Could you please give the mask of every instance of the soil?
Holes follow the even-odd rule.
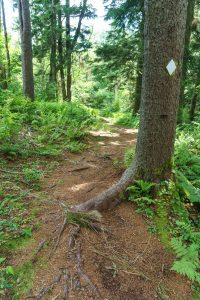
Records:
[[[190,285],[188,281],[170,270],[174,259],[173,254],[164,248],[157,236],[149,233],[148,226],[143,216],[137,213],[133,204],[125,201],[120,205],[112,210],[103,213],[102,224],[106,230],[99,232],[84,228],[82,228],[70,250],[69,242],[76,227],[68,224],[62,235],[57,250],[53,250],[64,220],[64,205],[79,203],[89,199],[113,184],[119,179],[123,171],[123,160],[125,149],[132,146],[136,141],[138,131],[114,126],[110,131],[96,131],[91,133],[89,150],[81,154],[73,154],[65,153],[59,161],[59,165],[51,175],[45,177],[43,187],[43,192],[40,199],[36,196],[33,200],[39,208],[37,223],[41,224],[34,232],[32,242],[16,252],[12,262],[16,266],[32,260],[35,276],[32,289],[28,292],[29,300],[40,294],[41,290],[51,285],[57,276],[62,275],[58,283],[53,284],[51,289],[41,299],[51,299],[88,300],[92,299],[111,300],[149,300],[158,299],[165,300],[169,299],[192,300]],[[77,279],[77,263],[82,271],[80,285]],[[36,256],[33,255],[38,248],[40,250]],[[27,294],[26,296],[19,299],[27,299]]]

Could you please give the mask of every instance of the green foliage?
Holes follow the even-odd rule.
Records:
[[[141,180],[135,180],[134,185],[134,186],[129,187],[127,190],[130,194],[138,196],[149,196],[151,194],[152,190],[155,185],[156,184],[148,182]]]
[[[189,125],[185,125],[182,127],[178,128],[177,133],[177,137],[175,145],[175,164],[177,169],[182,172],[187,179],[196,187],[200,187],[200,183],[198,179],[199,178],[200,170],[200,123],[195,122]]]
[[[155,184],[141,180],[137,180],[133,183],[135,184],[127,189],[129,196],[129,201],[135,202],[138,208],[136,211],[139,213],[145,214],[146,215],[150,218],[154,218],[152,217],[154,216],[153,209],[155,202],[151,195],[152,190],[155,185]]]
[[[66,212],[67,221],[69,224],[76,225],[80,225],[81,227],[93,229],[95,228],[94,225],[95,223],[100,222],[101,222],[102,217],[100,213],[97,211],[92,211],[84,213],[78,213],[72,212],[68,210]]]
[[[4,266],[5,259],[4,258],[0,258],[0,296],[5,296],[5,290],[8,289],[12,288],[13,286],[15,272],[12,266]]]
[[[23,200],[25,199],[26,195],[26,194],[15,191],[14,195],[10,194],[6,194],[1,188],[1,196],[0,213],[1,217],[0,224],[0,248],[3,246],[9,246],[10,243],[14,240],[20,237],[29,237],[27,233],[28,232],[26,227],[27,219],[24,215],[24,218],[23,215],[26,210],[26,205],[25,205]],[[22,227],[24,228],[22,231]]]
[[[177,184],[179,188],[183,193],[185,197],[193,203],[200,203],[200,190],[199,188],[195,188],[193,184],[186,178],[182,172],[178,171],[176,171],[176,174]]]
[[[171,242],[173,248],[177,256],[178,260],[175,261],[173,266],[172,269],[173,270],[183,275],[188,277],[191,281],[200,283],[200,275],[198,272],[199,267],[200,263],[199,258],[199,252],[198,252],[200,248],[199,244],[194,243],[189,246],[187,246],[183,244],[181,239],[179,239],[173,238]]]
[[[5,298],[5,291],[9,289],[12,296],[12,300],[13,299],[17,300],[20,299],[20,295],[21,293],[26,294],[31,289],[34,276],[34,271],[33,266],[31,262],[27,262],[21,266],[17,268],[13,268],[12,266],[6,266],[4,260],[4,266],[0,261],[0,295],[4,296]]]
[[[67,146],[66,144],[66,148],[69,152],[74,153],[80,153],[86,149],[87,147],[86,145],[80,142],[74,141],[70,142]]]
[[[135,155],[135,150],[132,146],[132,148],[128,148],[125,152],[124,157],[124,164],[126,168],[130,167],[130,166],[132,163],[134,159]]]
[[[116,125],[120,125],[130,128],[138,128],[139,126],[139,116],[134,116],[130,113],[117,113],[113,116],[115,120],[114,122]]]
[[[84,139],[90,126],[96,122],[96,116],[91,109],[87,109],[84,105],[74,103],[72,104],[68,103],[44,102],[39,102],[31,103],[27,100],[17,98],[15,99],[8,99],[7,101],[3,101],[0,110],[0,152],[12,158],[19,156],[26,157],[36,155],[57,155],[62,147],[62,145],[58,146],[59,144],[63,144],[67,141],[69,151],[71,149],[75,152],[85,149],[81,143]],[[79,149],[74,151],[75,148]]]
[[[25,182],[29,185],[40,185],[41,180],[43,176],[40,171],[39,171],[36,169],[25,168],[23,171],[24,175],[23,174]]]

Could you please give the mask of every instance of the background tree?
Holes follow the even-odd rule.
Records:
[[[118,51],[119,57],[119,64],[115,58],[115,68],[121,68],[123,74],[123,65],[127,66],[126,67],[125,72],[125,78],[129,74],[128,79],[129,77],[131,89],[130,96],[132,104],[132,109],[133,113],[138,113],[140,107],[141,97],[142,78],[143,64],[143,46],[144,42],[143,40],[144,18],[144,0],[127,0],[122,2],[112,1],[107,6],[107,14],[106,18],[109,20],[112,20],[113,31],[118,31],[118,34],[115,35],[115,45],[117,50],[120,45],[123,35],[126,40],[125,49],[121,52]],[[110,43],[109,35],[105,42],[106,45]],[[109,51],[117,58],[114,50],[113,52]],[[134,85],[135,89],[133,93],[132,85]],[[132,49],[131,50],[127,56],[128,49]],[[132,54],[132,62],[129,61]],[[121,64],[122,60],[123,56],[123,64]],[[98,50],[96,54],[99,54]],[[101,45],[102,51],[103,49]]]
[[[33,71],[32,50],[32,42],[31,23],[30,16],[29,1],[27,0],[19,0],[18,2],[19,18],[20,29],[21,41],[22,63],[23,83],[23,85],[24,95],[32,100],[34,100],[34,84]]]
[[[10,55],[9,46],[8,37],[6,21],[5,11],[4,4],[4,0],[1,0],[1,8],[2,14],[3,26],[4,32],[5,48],[6,52],[7,66],[7,78],[9,82],[11,78],[11,68]]]

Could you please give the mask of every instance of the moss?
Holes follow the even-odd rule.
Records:
[[[121,192],[119,195],[120,200],[122,201],[126,201],[127,198],[124,192]]]
[[[19,250],[24,248],[28,246],[33,240],[32,238],[26,237],[18,237],[18,238],[11,240],[5,245],[4,246],[3,248],[6,250]]]
[[[14,293],[14,295],[25,294],[25,296],[29,292],[33,285],[33,281],[35,277],[35,270],[33,265],[31,261],[24,263],[23,265],[17,268],[15,272],[16,272],[15,279],[17,284],[15,286],[13,291]]]
[[[162,206],[158,207],[157,214],[155,218],[155,223],[156,227],[160,240],[162,243],[166,248],[170,248],[170,237],[169,230],[168,217],[168,213],[166,209],[166,207]]]
[[[153,174],[153,176],[160,177],[164,174],[169,172],[169,170],[171,170],[173,166],[173,159],[170,159],[168,160],[161,166],[157,168],[152,172]]]

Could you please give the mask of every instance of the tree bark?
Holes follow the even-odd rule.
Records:
[[[186,25],[185,40],[184,57],[183,64],[182,79],[180,97],[180,104],[178,118],[178,123],[181,123],[182,121],[182,110],[184,106],[185,102],[185,90],[187,75],[188,65],[190,50],[190,44],[192,29],[192,24],[194,17],[195,0],[190,0],[188,1],[187,18]]]
[[[195,90],[192,98],[190,110],[190,121],[193,121],[195,117],[195,113],[198,99],[199,95],[199,88],[198,88],[200,85],[200,58],[198,64],[197,80],[196,78]]]
[[[9,82],[11,78],[11,68],[10,55],[8,39],[7,27],[6,22],[5,11],[4,4],[4,0],[1,0],[2,14],[3,23],[4,33],[5,47],[6,51],[7,65],[7,76]]]
[[[56,30],[57,32],[56,24],[57,26],[56,13],[56,8],[57,2],[56,0],[52,0],[51,3],[51,10],[52,8],[51,17],[51,44],[50,63],[50,67],[49,82],[55,85],[56,87],[57,81],[56,77],[57,73],[57,68],[56,59],[57,47],[56,36],[57,38]]]
[[[62,97],[64,101],[67,99],[65,83],[65,77],[63,65],[64,65],[63,52],[63,40],[62,35],[63,31],[62,22],[62,12],[61,7],[59,7],[58,14],[58,27],[59,31],[58,44],[58,53],[59,63],[59,67],[61,82]],[[59,6],[60,4],[60,0],[59,1]]]
[[[71,40],[71,36],[70,11],[70,0],[66,0],[66,16],[65,14],[66,20],[66,51],[67,69],[67,95],[66,99],[70,102],[72,97],[71,89],[72,81],[72,73],[71,75],[72,69],[72,53],[71,55],[72,49]]]
[[[67,56],[67,101],[71,102],[72,98],[72,93],[71,89],[72,85],[72,54],[71,50],[69,50]]]
[[[136,177],[148,181],[158,182],[169,179],[171,176],[172,162],[171,164],[173,154],[177,116],[180,93],[180,86],[183,56],[187,9],[187,0],[145,0],[145,32],[143,84],[142,89],[141,120],[137,144],[135,160],[130,168],[126,170],[121,179],[112,187],[96,197],[82,204],[78,205],[74,208],[77,211],[85,211],[93,209],[100,210],[106,209],[120,199],[121,195],[133,181]],[[171,77],[165,68],[172,58],[176,62],[177,70]]]
[[[135,97],[133,114],[137,114],[139,111],[141,103],[142,84],[143,63],[144,55],[144,7],[142,7],[142,19],[139,30],[140,43],[139,44],[139,53],[137,65],[137,75],[135,93]]]
[[[31,23],[30,16],[29,1],[27,0],[18,0],[19,18],[20,27],[21,41],[22,62],[23,84],[24,95],[32,100],[34,100],[34,82],[33,71],[32,44]]]
[[[84,18],[87,5],[87,0],[83,0],[82,8],[80,14],[78,23],[74,36],[73,40],[71,42],[70,29],[70,0],[66,0],[66,49],[67,69],[67,101],[69,101],[70,102],[72,98],[72,93],[71,89],[72,83],[72,54],[77,43],[78,39],[80,35],[83,18]]]
[[[135,95],[134,108],[134,112],[133,110],[134,115],[138,113],[140,108],[141,102],[141,98],[142,84],[142,80],[143,64],[143,51],[141,51],[141,53],[139,55],[137,67],[137,77],[136,82]]]

